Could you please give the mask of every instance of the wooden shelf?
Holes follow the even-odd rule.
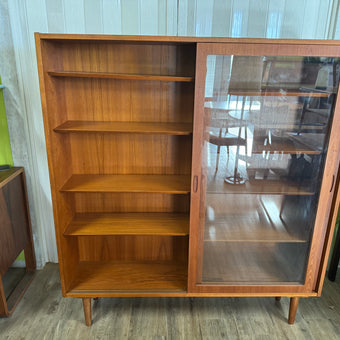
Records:
[[[190,135],[192,132],[192,123],[169,123],[151,122],[153,123],[145,122],[115,122],[93,121],[67,121],[54,129],[55,132],[62,133],[68,133],[72,132],[79,133],[128,133],[151,134],[183,135]]]
[[[311,89],[310,90],[306,88],[300,90],[298,89],[286,89],[288,90],[281,89],[283,90],[277,89],[267,89],[260,91],[255,91],[235,90],[228,92],[229,95],[240,96],[275,96],[304,97],[328,97],[332,94],[331,92],[327,92],[319,91]]]
[[[216,126],[220,127],[229,123],[229,121],[238,126],[242,125],[246,125],[253,124],[256,128],[267,129],[271,129],[290,130],[304,132],[304,131],[308,132],[319,131],[322,133],[326,126],[324,123],[302,123],[301,125],[297,122],[289,121],[279,120],[279,116],[273,111],[273,118],[275,117],[278,119],[264,121],[260,110],[255,111],[251,111],[245,110],[242,115],[242,110],[229,110],[227,119],[226,121],[226,117],[220,117],[221,115],[216,116],[213,121]]]
[[[186,194],[190,192],[190,176],[186,175],[72,175],[60,190],[63,192],[95,192],[99,193],[112,192],[124,192],[147,193]]]
[[[274,138],[276,137],[272,138],[270,145],[267,138],[257,138],[253,140],[253,144],[252,153],[260,153],[267,152],[271,153],[292,154],[321,154],[321,148],[314,149],[305,144],[301,143],[296,139],[285,137],[280,138],[280,137]],[[317,136],[320,138],[320,135]]]
[[[267,221],[261,223],[256,220],[256,213],[245,213],[241,217],[230,215],[223,217],[219,217],[213,221],[206,221],[205,234],[205,241],[218,242],[259,242],[257,243],[266,242],[285,242],[283,243],[292,242],[306,242],[306,241],[289,234],[282,225],[273,225]],[[249,219],[249,224],[245,222]]]
[[[306,186],[301,186],[298,184],[291,181],[285,180],[258,180],[246,181],[246,183],[241,185],[234,185],[226,183],[224,180],[225,177],[221,178],[221,176],[216,176],[215,178],[213,177],[208,181],[207,188],[207,193],[214,194],[268,194],[291,195],[312,195],[315,193]]]
[[[98,72],[74,71],[50,71],[46,73],[50,76],[59,77],[88,78],[107,78],[111,79],[134,80],[141,80],[162,81],[185,82],[193,82],[195,77],[187,76],[181,76],[159,75],[153,75],[131,74],[116,73]]]
[[[287,212],[289,212],[287,205],[287,197],[279,195],[244,195],[240,197],[233,195],[206,194],[206,207],[204,237],[204,241],[215,242],[244,242],[259,243],[263,242],[288,243],[303,243],[307,241],[310,234],[310,230],[302,215],[292,216],[296,218],[287,218]],[[313,196],[289,196],[299,201],[303,201],[301,208],[303,211],[305,205],[310,206]],[[285,206],[285,214],[280,218],[280,214],[283,206]]]
[[[69,293],[85,293],[85,291],[92,292],[105,292],[122,291],[126,292],[139,290],[144,292],[151,291],[186,291],[187,287],[187,265],[183,263],[166,261],[152,262],[154,261],[130,262],[117,261],[109,262],[91,262],[83,261],[78,264],[72,284]]]
[[[228,159],[227,151],[220,156],[218,171],[216,171],[215,163],[216,155],[216,149],[211,147],[208,151],[210,155],[210,162],[207,168],[207,183],[206,190],[208,194],[253,194],[284,195],[315,195],[313,190],[315,182],[307,181],[303,184],[287,179],[287,170],[284,168],[275,168],[274,164],[269,168],[271,169],[267,179],[248,179],[248,175],[251,175],[252,172],[263,171],[263,172],[268,168],[259,169],[255,166],[256,164],[254,157],[255,155],[249,157],[244,155],[239,155],[238,166],[238,171],[246,181],[244,184],[235,185],[227,183],[225,179],[234,174],[235,155],[231,151]],[[254,162],[254,166],[250,165]],[[246,162],[249,166],[245,166]]]
[[[151,235],[174,236],[185,236],[189,234],[189,214],[169,213],[85,213],[83,214],[76,214],[63,235],[78,236],[109,235]]]
[[[305,256],[308,250],[308,245],[305,243],[250,243],[245,244],[230,242],[204,242],[202,280],[204,284],[229,284],[233,285],[256,284],[271,284],[275,285],[302,284],[304,276]]]
[[[266,198],[262,196],[260,198],[253,195],[247,198],[247,207],[244,207],[240,204],[234,204],[231,202],[235,198],[225,199],[221,202],[214,200],[214,197],[207,197],[207,205],[219,210],[223,209],[223,205],[228,204],[233,207],[225,213],[221,213],[217,212],[211,216],[206,216],[204,236],[204,240],[214,242],[218,241],[225,242],[258,242],[294,243],[307,242],[303,238],[288,232],[284,224],[280,218],[280,211],[282,204],[282,197],[278,196],[271,196]],[[300,226],[292,225],[291,229],[299,230]]]

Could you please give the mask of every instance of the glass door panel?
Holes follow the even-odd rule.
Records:
[[[237,285],[252,284],[300,284],[304,283],[324,167],[338,81],[338,58],[315,57],[218,55],[208,55],[206,59],[206,71],[204,105],[204,130],[203,137],[201,199],[202,255],[197,277],[197,284]]]

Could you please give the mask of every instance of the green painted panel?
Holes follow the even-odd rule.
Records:
[[[22,251],[16,260],[17,261],[24,261],[25,259],[24,251]]]
[[[3,94],[3,89],[0,85],[0,161],[0,165],[7,164],[13,166],[13,162],[10,143],[8,128],[6,114],[4,101]],[[23,251],[16,260],[23,260],[25,259],[24,255]],[[0,76],[0,84],[1,86],[1,78]]]
[[[7,164],[13,166],[13,162],[10,143],[8,128],[6,116],[4,100],[3,95],[3,90],[4,89],[0,88],[0,165]],[[1,83],[1,77],[0,79],[0,85]]]

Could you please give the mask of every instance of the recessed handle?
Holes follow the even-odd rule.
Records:
[[[335,178],[334,174],[333,174],[331,188],[330,187],[330,192],[332,192],[334,186]]]
[[[193,192],[196,193],[198,189],[198,177],[196,174],[193,179]]]

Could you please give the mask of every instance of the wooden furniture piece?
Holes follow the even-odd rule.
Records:
[[[28,205],[24,169],[20,167],[14,167],[4,171],[0,171],[0,267],[0,316],[8,316],[12,314],[15,308],[34,277],[36,265]],[[12,291],[5,292],[3,278],[11,265],[22,251],[24,250],[26,266],[26,270],[24,275]]]
[[[63,296],[82,298],[87,326],[91,324],[91,298],[110,296],[255,296],[292,297],[288,323],[293,323],[299,298],[320,295],[334,223],[327,225],[334,201],[335,178],[338,172],[340,136],[340,114],[336,99],[337,85],[315,90],[315,85],[307,73],[316,67],[321,69],[327,57],[340,58],[340,42],[322,41],[165,37],[42,34],[36,33],[36,43],[41,93]],[[211,117],[204,113],[205,102],[216,103],[227,100],[228,95],[233,108],[223,119],[247,119],[247,140],[251,146],[245,155],[238,144],[240,159],[237,170],[245,180],[245,184],[233,185],[223,180],[234,171],[227,166],[216,169],[217,146],[209,143]],[[251,79],[244,81],[241,88],[228,90],[234,55],[246,56],[251,68],[260,67],[261,86],[255,91]],[[324,117],[318,120],[319,110],[301,124],[301,108],[305,97],[321,98],[319,105]],[[247,169],[254,166],[268,173],[263,177],[248,177]],[[235,147],[230,146],[230,157],[235,157]],[[244,97],[241,109],[237,103],[239,97]],[[293,70],[282,66],[288,60]],[[278,70],[267,70],[271,64]]]

